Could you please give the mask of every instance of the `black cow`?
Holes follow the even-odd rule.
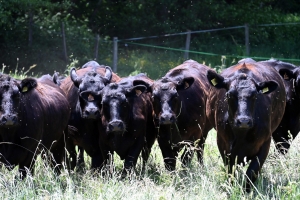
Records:
[[[142,151],[143,163],[143,170],[148,159],[151,149],[156,137],[156,130],[153,119],[153,108],[151,100],[150,86],[153,81],[143,74],[138,74],[140,75],[123,78],[120,82],[107,85],[101,92],[102,100],[102,108],[101,113],[103,126],[99,125],[100,132],[99,143],[100,149],[101,147],[103,157],[107,160],[109,159],[109,153],[116,152],[124,162],[124,168],[122,172],[122,178],[124,178],[127,174],[136,164],[140,152]]]
[[[273,138],[275,142],[277,150],[283,154],[287,152],[290,146],[290,139],[294,139],[297,135],[300,130],[300,103],[299,105],[300,99],[300,69],[294,65],[290,63],[283,62],[278,60],[271,59],[271,60],[264,61],[258,62],[263,64],[270,65],[278,71],[282,77],[284,81],[286,96],[286,104],[284,116],[280,124],[273,134]]]
[[[217,132],[217,144],[225,165],[229,164],[229,173],[232,173],[233,165],[243,163],[244,159],[251,162],[250,163],[246,173],[249,179],[246,182],[246,191],[250,192],[250,181],[254,182],[257,178],[259,172],[268,154],[270,146],[272,133],[274,132],[280,123],[284,113],[285,107],[285,93],[283,80],[275,69],[270,66],[255,62],[241,62],[226,69],[220,75],[211,69],[207,73],[208,82],[219,90],[210,95],[210,103],[207,110],[207,115],[212,122]]]
[[[64,141],[63,130],[67,127],[70,111],[69,105],[64,93],[57,85],[52,82],[51,76],[46,75],[38,79],[32,78],[26,78],[20,81],[13,78],[8,75],[2,74],[0,76],[0,161],[7,167],[11,169],[15,166],[19,165],[19,170],[23,179],[26,175],[26,168],[31,170],[33,174],[35,159],[42,149],[53,154],[52,162],[54,166],[62,163],[64,155]]]
[[[73,67],[70,71],[70,75],[62,81],[61,86],[60,86],[66,94],[68,100],[71,108],[71,114],[69,122],[69,129],[70,136],[68,144],[68,148],[71,158],[70,168],[73,169],[76,165],[76,159],[77,155],[75,149],[75,145],[81,146],[92,159],[91,169],[99,168],[103,162],[102,154],[101,153],[98,142],[98,131],[97,124],[100,119],[100,111],[101,105],[100,96],[100,92],[105,86],[111,82],[115,82],[119,80],[119,77],[113,73],[110,67],[101,65],[94,61],[90,61],[77,71]]]
[[[155,115],[155,120],[159,128],[158,142],[163,156],[166,168],[170,170],[175,170],[176,164],[176,158],[179,151],[185,146],[184,142],[190,142],[192,147],[195,147],[199,162],[202,163],[203,146],[208,133],[212,127],[207,118],[205,112],[209,93],[213,88],[206,80],[206,73],[209,69],[208,67],[192,60],[188,60],[182,64],[172,69],[162,78],[154,82],[152,86],[153,94],[153,103]],[[186,148],[181,158],[183,165],[189,164],[193,153],[189,148]]]

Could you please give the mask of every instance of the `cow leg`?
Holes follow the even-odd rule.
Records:
[[[287,152],[290,147],[290,146],[289,142],[288,142],[290,138],[289,137],[288,129],[286,127],[285,129],[278,127],[274,132],[272,135],[275,145],[275,146],[279,153],[283,154],[283,155],[287,153]]]
[[[256,157],[257,158],[252,159],[247,170],[246,175],[247,175],[249,179],[247,179],[246,184],[246,192],[250,192],[251,186],[250,180],[253,184],[255,182],[258,176],[260,169],[261,171],[262,166],[266,159],[269,151],[271,140],[271,138],[270,138],[263,144],[258,153]]]
[[[66,160],[67,168],[70,170],[74,170],[76,166],[77,159],[77,155],[76,148],[72,140],[71,139],[67,139],[66,142],[66,148],[67,152],[66,155],[67,153]]]
[[[80,146],[76,146],[78,147],[78,155],[76,164],[77,166],[77,170],[82,172],[83,171],[85,167],[84,154],[84,148]]]
[[[186,146],[183,148],[185,148],[183,153],[181,157],[182,165],[182,167],[186,167],[189,166],[193,157],[194,151],[190,148]],[[194,146],[192,145],[191,145],[192,147]]]
[[[176,158],[177,154],[176,150],[175,153],[171,148],[171,144],[165,142],[158,138],[158,142],[164,159],[165,168],[170,171],[174,171],[176,167]]]
[[[26,156],[28,157],[23,160],[23,161],[19,163],[19,171],[20,177],[22,180],[26,178],[28,170],[29,170],[31,175],[34,175],[34,170],[36,158],[38,156]]]
[[[149,146],[145,145],[142,150],[142,159],[143,159],[142,163],[143,161],[142,166],[142,173],[143,173],[145,172],[146,164],[149,158],[151,150],[152,149],[147,147]]]
[[[54,171],[58,174],[62,173],[61,172],[62,167],[62,163],[64,159],[64,146],[62,146],[64,145],[60,146],[53,150],[51,150],[52,156],[53,154],[53,159],[51,159],[51,164],[54,169]]]
[[[125,178],[127,175],[127,174],[131,172],[132,168],[134,168],[136,165],[138,157],[141,152],[144,145],[144,137],[142,133],[141,135],[143,136],[138,137],[135,142],[135,143],[131,149],[130,147],[130,149],[127,156],[126,156],[123,169],[122,172],[121,178]]]
[[[143,160],[142,173],[146,172],[145,171],[146,165],[150,155],[151,151],[151,149],[157,137],[158,131],[159,130],[152,125],[154,124],[148,124],[147,127],[147,129],[144,148],[142,150],[142,156]],[[148,123],[152,121],[150,119]]]
[[[92,161],[91,159],[91,169],[96,170],[101,170],[102,164],[103,166],[104,161],[103,157],[101,153],[97,154],[99,155],[93,156],[91,157]]]
[[[101,150],[102,158],[103,158],[102,167],[106,169],[109,175],[112,175],[113,173],[113,157],[114,151],[111,150],[108,145],[107,146],[99,136],[99,145]],[[103,170],[102,175],[103,177],[106,174]]]

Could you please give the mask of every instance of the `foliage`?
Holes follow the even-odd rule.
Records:
[[[112,66],[112,38],[117,36],[119,40],[119,50],[118,73],[124,77],[132,73],[147,72],[152,78],[159,78],[169,69],[183,62],[183,52],[178,51],[185,48],[186,35],[176,36],[162,36],[162,35],[195,30],[220,29],[228,27],[241,26],[247,23],[250,29],[250,56],[265,57],[290,58],[299,59],[298,48],[300,44],[300,36],[298,32],[299,25],[258,26],[259,24],[286,23],[299,23],[300,19],[299,13],[300,9],[295,0],[276,1],[272,0],[253,1],[231,0],[176,1],[166,0],[143,1],[115,0],[96,1],[78,0],[12,0],[0,2],[0,62],[8,66],[16,66],[19,57],[19,67],[27,71],[31,65],[37,64],[31,71],[37,74],[52,73],[56,71],[63,73],[67,65],[74,59],[78,60],[78,68],[88,61],[96,59],[101,64]],[[244,28],[192,34],[190,50],[196,52],[210,52],[217,55],[212,56],[191,52],[189,57],[200,62],[205,62],[213,67],[220,65],[220,58],[225,55],[228,60],[236,60],[245,55],[245,35]],[[153,38],[140,40],[139,42],[150,45],[148,48],[130,45],[130,48],[123,46],[126,38],[142,37],[157,36]],[[67,61],[64,56],[62,28],[63,22],[65,30]],[[100,37],[98,55],[95,54],[96,40],[97,33]],[[172,48],[169,50],[159,50],[153,46]]]

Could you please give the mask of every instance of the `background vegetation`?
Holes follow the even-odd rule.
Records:
[[[168,69],[176,66],[184,61],[182,50],[185,46],[186,35],[166,36],[161,35],[184,32],[188,30],[205,30],[238,26],[249,24],[250,30],[250,57],[279,58],[293,59],[292,63],[299,65],[300,54],[299,50],[300,42],[299,26],[300,20],[300,5],[297,0],[266,0],[256,1],[230,0],[206,0],[198,1],[166,0],[140,1],[128,0],[100,0],[96,1],[80,0],[14,0],[0,1],[0,59],[3,73],[10,73],[20,78],[28,75],[35,76],[56,71],[63,72],[70,66],[80,67],[86,62],[95,58],[101,64],[112,66],[112,37],[119,37],[118,72],[121,77],[145,71],[153,79],[161,78]],[[199,166],[195,159],[188,169],[181,167],[179,159],[177,170],[172,173],[165,170],[159,147],[155,144],[145,174],[141,174],[141,164],[139,163],[135,174],[125,181],[119,181],[119,173],[122,167],[122,161],[115,155],[115,173],[111,178],[100,176],[88,170],[82,173],[64,171],[60,176],[55,175],[45,162],[38,159],[35,176],[29,176],[23,181],[17,179],[17,168],[11,171],[0,167],[0,198],[9,199],[152,199],[299,199],[300,194],[299,175],[300,163],[299,158],[299,138],[295,139],[287,156],[278,155],[272,145],[269,156],[262,169],[262,173],[250,194],[245,194],[242,188],[243,176],[246,168],[240,168],[236,173],[236,178],[228,176],[221,160],[216,144],[216,132],[212,130],[207,141],[205,149],[204,166]],[[192,34],[189,58],[217,69],[221,69],[236,63],[240,56],[245,56],[245,37],[244,28]],[[61,27],[64,22],[68,57],[64,59]],[[100,35],[99,52],[95,56],[96,34]],[[147,37],[137,42],[126,39],[135,37]],[[260,26],[263,24],[278,24],[275,26]],[[198,52],[210,52],[214,55],[202,54]],[[87,157],[87,166],[89,169],[90,161]],[[147,38],[150,36],[161,36],[154,38]]]
[[[186,35],[172,36],[167,37],[162,35],[190,31],[217,29],[239,26],[249,23],[250,31],[250,56],[269,58],[284,58],[291,59],[294,64],[299,65],[300,54],[299,50],[300,42],[299,28],[300,24],[300,5],[297,0],[269,0],[253,1],[233,0],[204,0],[200,1],[172,0],[155,0],[151,1],[137,0],[100,0],[96,1],[80,0],[10,0],[0,2],[0,62],[7,66],[5,70],[6,73],[14,69],[18,62],[19,68],[26,71],[30,66],[37,65],[30,71],[36,74],[53,73],[54,70],[64,72],[66,65],[75,60],[79,61],[77,67],[82,66],[85,62],[97,58],[98,63],[112,66],[112,37],[119,37],[118,72],[122,77],[139,72],[147,72],[151,78],[156,79],[160,77],[169,69],[183,62],[183,52],[175,51],[184,49]],[[194,52],[209,52],[217,55],[207,55],[196,53],[190,53],[189,58],[199,61],[212,67],[229,66],[237,61],[238,56],[245,56],[245,35],[244,28],[192,34],[190,50]],[[63,53],[62,24],[64,22],[68,58],[66,60]],[[124,39],[147,36],[162,36],[154,38],[147,38],[138,41],[139,45],[131,43],[135,41]],[[96,39],[100,35],[99,52],[95,56]],[[159,46],[173,49],[158,49],[153,46]],[[275,26],[260,26],[263,24],[278,24]],[[146,44],[151,46],[144,46],[140,44]]]

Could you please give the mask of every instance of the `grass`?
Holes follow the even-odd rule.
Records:
[[[35,169],[35,176],[28,176],[24,181],[17,178],[18,172],[17,167],[10,172],[4,168],[0,168],[0,187],[1,191],[0,196],[1,199],[109,199],[160,199],[158,200],[171,199],[300,199],[300,193],[299,168],[300,162],[298,158],[299,150],[298,144],[299,138],[295,139],[288,154],[285,156],[278,155],[272,143],[269,155],[262,169],[262,172],[254,186],[252,192],[248,194],[244,192],[242,185],[244,178],[245,168],[239,168],[230,183],[218,151],[216,144],[216,133],[213,129],[209,135],[206,144],[204,156],[204,165],[200,167],[194,158],[189,168],[182,168],[178,159],[177,168],[175,172],[169,172],[164,169],[163,161],[160,150],[156,143],[153,149],[145,173],[141,175],[141,161],[139,160],[135,174],[131,174],[129,179],[120,181],[119,177],[123,162],[115,154],[114,158],[115,162],[113,175],[109,178],[98,174],[88,170],[82,173],[69,172],[65,169],[58,177],[45,162],[38,158]],[[89,167],[91,160],[87,157],[87,166]]]

